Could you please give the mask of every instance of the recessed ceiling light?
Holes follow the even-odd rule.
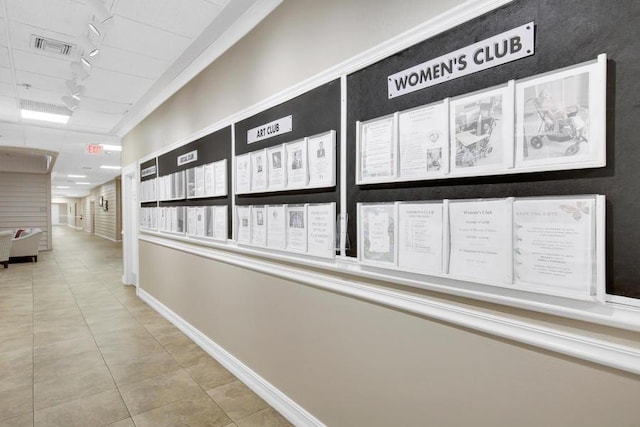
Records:
[[[102,36],[101,35],[101,33],[96,25],[92,22],[90,22],[89,25],[89,29],[98,37]]]
[[[70,175],[66,175],[70,178],[86,178],[86,175],[82,175],[68,174]]]
[[[56,188],[61,189],[67,189],[71,187],[67,186],[56,186]]]
[[[122,151],[122,147],[117,145],[101,144],[100,144],[102,147],[104,151]]]
[[[121,169],[121,166],[113,166],[103,165],[99,167],[103,169],[110,169],[117,170]]]
[[[70,116],[57,114],[40,112],[29,110],[21,109],[21,117],[25,119],[43,121],[64,124],[68,122]]]
[[[86,59],[87,58],[81,57],[81,61],[86,67],[91,68],[92,64]]]
[[[83,185],[90,185],[90,182],[76,182],[76,184]]]

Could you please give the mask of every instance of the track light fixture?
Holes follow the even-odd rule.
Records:
[[[91,68],[92,66],[91,62],[86,58],[83,55],[80,59],[83,65],[87,67],[87,68]]]
[[[89,75],[89,74],[84,68],[82,64],[78,62],[75,62],[71,64],[71,69],[75,74],[76,78],[80,80],[85,80]]]
[[[78,108],[79,104],[79,100],[69,96],[63,96],[61,99],[64,104],[69,110],[74,111]]]
[[[65,84],[69,91],[72,97],[78,100],[80,100],[84,92],[84,86],[81,86],[77,84],[74,80],[69,80],[65,82]]]
[[[104,26],[111,24],[113,20],[113,16],[105,6],[102,0],[88,0],[88,4],[90,8],[94,15],[96,21],[100,24]]]
[[[98,46],[91,41],[88,36],[83,36],[78,39],[78,43],[81,48],[86,56],[93,57],[99,54],[100,50]]]

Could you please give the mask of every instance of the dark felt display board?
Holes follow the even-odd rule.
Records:
[[[152,166],[156,165],[156,158],[154,158],[140,164],[140,173],[141,175],[142,171]],[[157,176],[157,169],[156,167],[156,172],[147,176],[143,177],[140,175],[141,176],[140,181],[144,181],[156,178]]]
[[[640,227],[636,208],[640,208],[640,197],[634,187],[640,177],[640,144],[637,137],[640,120],[640,39],[636,34],[640,24],[640,1],[570,0],[517,0],[511,3],[427,40],[348,76],[347,165],[356,165],[356,121],[363,121],[444,99],[505,83],[511,79],[519,79],[595,59],[600,52],[608,54],[607,111],[607,164],[605,168],[484,177],[359,186],[355,184],[355,168],[350,167],[347,178],[350,249],[348,255],[356,256],[357,235],[356,203],[425,200],[592,194],[604,194],[607,199],[607,266],[607,293],[640,299],[640,283],[635,265],[639,251]],[[389,100],[387,96],[387,77],[392,74],[524,24],[535,20],[535,55]]]
[[[340,80],[334,80],[235,124],[235,152],[236,156],[327,132],[332,130],[336,130],[336,183],[340,180],[339,172],[340,156],[339,144],[340,140]],[[309,203],[323,203],[336,202],[336,208],[339,212],[339,186],[327,188],[292,190],[286,190],[274,192],[240,195],[236,195],[236,204],[243,205],[288,204]],[[254,128],[292,114],[292,131],[284,134],[253,143],[247,145],[247,131]]]
[[[221,129],[168,152],[158,157],[158,176],[162,176],[204,165],[226,159],[227,161],[227,175],[228,195],[208,198],[186,199],[159,202],[159,206],[163,207],[176,206],[220,206],[224,205],[229,206],[228,211],[228,237],[231,237],[231,210],[230,205],[231,183],[231,125]],[[177,158],[181,155],[194,151],[198,150],[198,159],[196,161],[179,166],[177,164]]]

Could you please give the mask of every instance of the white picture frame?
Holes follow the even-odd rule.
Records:
[[[273,191],[284,190],[287,186],[287,160],[285,146],[284,144],[273,147],[267,148],[266,153],[267,162],[269,163],[268,170],[268,190]]]
[[[236,194],[246,194],[251,192],[251,162],[250,153],[246,153],[246,154],[235,156],[235,175],[236,179],[235,183],[236,189]]]
[[[356,184],[368,184],[394,181],[397,176],[397,120],[398,112],[362,122],[356,122]]]
[[[286,158],[286,190],[305,188],[308,183],[307,143],[307,138],[285,144]]]
[[[332,187],[336,185],[336,132],[332,129],[331,131],[308,137],[307,143],[309,171],[309,180],[308,184],[310,188],[327,187]]]
[[[397,265],[397,226],[396,203],[357,203],[358,251],[358,259],[364,265],[378,266],[388,268],[395,268]]]

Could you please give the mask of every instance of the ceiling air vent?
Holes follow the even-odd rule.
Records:
[[[65,56],[70,56],[75,50],[76,46],[72,44],[55,40],[32,34],[31,39],[31,46],[32,48],[50,53]]]

